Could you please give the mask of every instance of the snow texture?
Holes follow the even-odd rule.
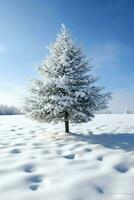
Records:
[[[134,200],[134,194],[133,190],[134,180],[134,126],[132,123],[134,120],[134,114],[113,115],[111,114],[102,115],[98,114],[91,122],[80,124],[82,125],[71,124],[72,133],[69,135],[62,132],[63,130],[64,124],[60,123],[54,125],[51,123],[46,123],[42,124],[29,120],[23,116],[0,116],[0,200],[8,200],[12,198],[14,200],[45,200],[90,200],[113,200],[117,199],[128,200]]]

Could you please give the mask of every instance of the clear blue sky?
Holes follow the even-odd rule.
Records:
[[[30,79],[36,76],[34,66],[38,65],[44,58],[46,54],[46,47],[50,42],[54,40],[57,33],[60,28],[61,23],[63,23],[71,30],[74,37],[83,48],[88,57],[94,59],[91,64],[95,65],[93,72],[101,78],[98,84],[106,87],[107,90],[113,92],[113,101],[111,102],[110,109],[114,112],[122,112],[125,107],[134,110],[134,30],[134,0],[11,0],[0,0],[0,103],[19,104],[24,93],[26,87]]]

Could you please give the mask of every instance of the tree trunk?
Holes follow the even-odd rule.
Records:
[[[69,121],[68,117],[69,119],[69,115],[67,111],[65,111],[65,117],[64,115],[65,119],[64,117],[65,121],[65,132],[68,133],[69,133]]]

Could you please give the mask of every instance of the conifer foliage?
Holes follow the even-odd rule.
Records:
[[[88,61],[82,52],[81,48],[77,47],[77,46],[72,38],[71,34],[67,28],[63,24],[60,31],[57,35],[56,41],[48,47],[49,52],[47,56],[38,69],[39,73],[41,76],[41,80],[33,80],[29,95],[26,99],[25,108],[27,115],[36,120],[41,121],[39,122],[64,121],[65,123],[65,132],[69,132],[69,122],[73,122],[77,123],[86,122],[90,120],[94,117],[94,112],[106,108],[111,97],[111,93],[102,93],[102,88],[95,85],[97,78],[91,74],[91,68],[90,61]]]

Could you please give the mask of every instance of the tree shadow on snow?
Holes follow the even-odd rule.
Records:
[[[70,133],[74,140],[87,142],[91,144],[98,144],[103,146],[107,148],[116,149],[121,149],[127,151],[134,151],[134,133],[128,134],[130,133],[118,133],[114,134],[110,133],[103,133],[99,135],[98,135],[91,133],[88,135],[78,134],[74,133]]]

